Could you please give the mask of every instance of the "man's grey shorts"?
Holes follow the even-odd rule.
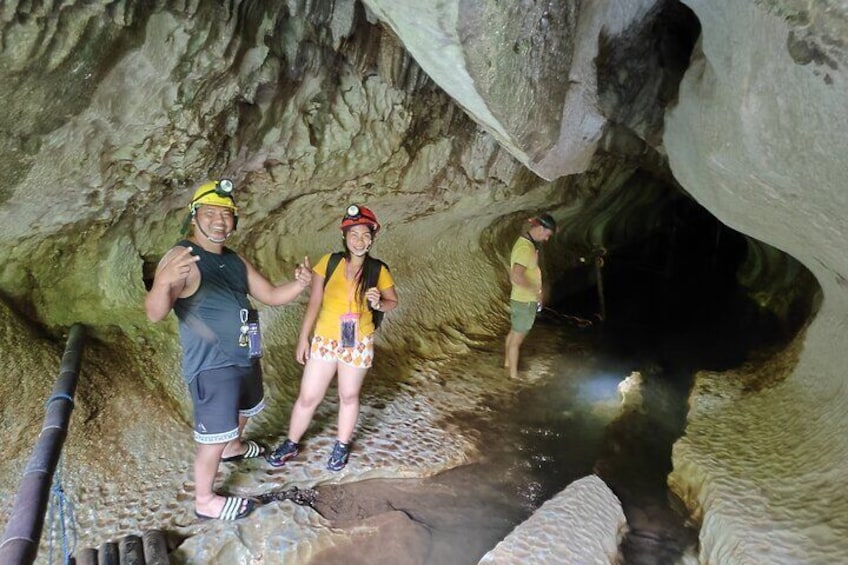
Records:
[[[203,444],[225,443],[239,437],[239,416],[250,417],[256,415],[264,409],[264,400],[261,370],[257,364],[252,367],[240,367],[232,366],[201,371],[188,386],[192,398],[194,421],[194,438],[196,442]]]
[[[519,302],[511,299],[510,303],[511,311],[511,327],[512,331],[522,334],[527,334],[534,325],[537,312],[537,302]]]

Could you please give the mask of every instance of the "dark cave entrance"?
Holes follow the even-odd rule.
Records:
[[[651,213],[644,223],[651,225],[641,236],[627,235],[645,214],[644,210],[622,212],[622,219],[608,219],[609,224],[626,225],[620,234],[611,229],[613,241],[602,245],[571,244],[572,234],[566,234],[564,247],[584,250],[564,270],[553,274],[550,304],[553,321],[559,313],[590,320],[599,346],[615,356],[653,362],[668,370],[726,369],[740,365],[752,352],[785,345],[815,312],[820,291],[814,276],[793,257],[727,227],[677,187],[655,187]],[[635,221],[624,218],[625,213],[638,217]]]

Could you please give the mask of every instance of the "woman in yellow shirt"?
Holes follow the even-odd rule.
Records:
[[[347,464],[351,441],[360,410],[359,394],[367,371],[372,366],[374,354],[373,334],[383,313],[393,310],[399,304],[391,273],[385,264],[368,254],[380,226],[374,213],[364,206],[351,205],[341,221],[345,252],[324,255],[314,267],[310,300],[301,326],[296,353],[297,362],[305,366],[298,397],[293,407],[290,420],[288,438],[268,456],[269,463],[277,468],[299,453],[301,438],[308,428],[315,410],[323,399],[334,375],[338,374],[339,409],[337,438],[327,465],[328,470],[339,471]]]

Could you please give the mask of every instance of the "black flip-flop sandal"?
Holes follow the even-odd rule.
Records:
[[[267,450],[264,446],[252,440],[248,440],[243,442],[247,447],[246,451],[241,454],[220,459],[223,462],[235,462],[258,457],[263,456]]]

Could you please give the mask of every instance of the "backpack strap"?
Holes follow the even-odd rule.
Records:
[[[323,285],[325,288],[331,276],[344,256],[344,252],[335,252],[330,255],[327,266],[326,270],[326,274],[324,280]]]
[[[371,263],[365,282],[367,288],[378,286],[377,285],[382,268],[389,270],[388,265],[380,260],[369,256],[366,260]],[[384,312],[371,308],[370,303],[368,307],[371,312],[373,322],[375,329],[379,329],[383,319]]]

